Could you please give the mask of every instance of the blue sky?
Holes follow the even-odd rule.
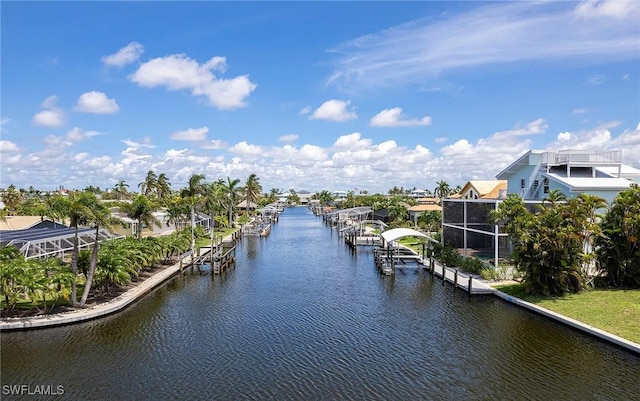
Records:
[[[181,188],[193,173],[204,174],[208,182],[229,177],[243,180],[255,172],[266,192],[272,188],[304,190],[365,190],[384,193],[393,186],[432,188],[442,179],[455,186],[472,179],[490,179],[528,149],[622,149],[624,163],[640,168],[640,3],[636,1],[535,2],[53,2],[2,1],[1,6],[1,94],[0,187],[81,188],[92,185],[107,189],[124,179],[133,191],[149,170],[167,174],[175,190]]]

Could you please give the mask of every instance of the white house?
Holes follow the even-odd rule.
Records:
[[[530,150],[524,154],[502,171],[497,174],[496,178],[500,180],[508,180],[507,193],[517,193],[525,200],[543,200],[553,189],[558,189],[568,198],[574,197],[582,193],[587,193],[599,196],[611,203],[617,194],[621,191],[629,188],[632,183],[640,183],[640,170],[623,164],[621,160],[622,152],[619,150],[598,152],[580,150],[542,151]]]
[[[496,176],[497,180],[506,180],[507,194],[514,193],[518,194],[524,199],[526,208],[534,212],[538,204],[554,189],[558,189],[568,198],[575,197],[582,193],[587,193],[599,196],[611,203],[618,193],[629,188],[634,183],[640,183],[640,170],[621,163],[621,151],[592,152],[568,150],[556,151],[540,151],[530,150],[521,156]],[[461,250],[466,256],[479,255],[496,263],[499,259],[509,257],[511,252],[507,234],[497,225],[493,224],[489,216],[490,211],[497,209],[505,194],[498,190],[498,196],[471,198],[443,199],[443,241]],[[474,187],[468,184],[465,188]]]

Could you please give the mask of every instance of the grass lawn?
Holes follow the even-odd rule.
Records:
[[[634,290],[594,289],[576,294],[570,294],[560,297],[550,297],[525,295],[521,284],[495,285],[498,290],[526,301],[582,322],[634,342],[640,344],[640,290]]]

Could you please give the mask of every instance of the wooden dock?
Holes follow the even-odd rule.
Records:
[[[235,231],[227,241],[222,238],[215,238],[212,243],[211,246],[198,248],[196,252],[192,253],[191,262],[191,266],[201,266],[208,263],[211,267],[211,274],[220,274],[226,270],[227,268],[235,266],[236,256],[235,258],[236,243],[242,236],[242,231]]]
[[[374,261],[381,274],[388,275],[394,275],[397,268],[406,268],[410,267],[428,270],[433,277],[439,277],[444,285],[447,283],[453,284],[454,290],[459,288],[465,291],[470,295],[480,295],[493,294],[495,291],[492,287],[468,274],[459,272],[457,268],[444,266],[434,259],[425,258],[414,253],[410,254],[405,250],[401,252],[397,249],[393,249],[389,250],[376,247],[374,250]]]

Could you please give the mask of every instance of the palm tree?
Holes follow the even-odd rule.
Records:
[[[114,191],[117,195],[117,200],[122,200],[128,193],[127,189],[129,186],[124,180],[120,180],[118,184],[115,186]]]
[[[245,190],[246,203],[247,211],[249,211],[252,205],[257,205],[258,200],[262,191],[262,187],[259,182],[259,178],[255,174],[251,174],[247,179],[244,186]]]
[[[156,187],[158,197],[161,201],[165,201],[170,196],[172,191],[171,188],[171,184],[168,179],[167,175],[165,173],[161,173],[157,178]]]
[[[271,188],[269,193],[265,196],[267,199],[267,203],[273,203],[277,201],[282,193],[282,190],[281,190],[277,188]]]
[[[322,191],[314,195],[315,198],[319,200],[322,206],[326,206],[331,203],[334,199],[332,195],[329,191],[325,190],[322,190]]]
[[[71,225],[74,229],[74,236],[72,257],[71,266],[71,270],[75,277],[77,277],[78,269],[78,234],[80,226],[87,226],[94,217],[93,209],[99,204],[95,194],[87,192],[73,192],[69,197],[66,209],[66,215],[69,217]],[[72,306],[78,306],[77,301],[77,292],[76,279],[72,283],[72,289],[71,298]]]
[[[181,193],[181,197],[189,204],[190,210],[191,222],[192,244],[192,252],[195,248],[195,237],[194,233],[195,223],[195,209],[197,204],[199,200],[199,196],[201,196],[204,191],[204,187],[203,182],[206,177],[202,174],[193,174],[189,179],[187,187],[182,189]]]
[[[223,185],[224,191],[226,192],[227,200],[228,213],[229,227],[233,227],[233,210],[237,202],[240,190],[238,186],[240,180],[238,179],[231,180],[230,177],[227,177],[227,183]]]
[[[564,202],[568,199],[567,198],[565,194],[559,189],[553,189],[548,193],[547,197],[543,198],[542,206],[545,207],[551,206],[552,207],[559,203]]]
[[[418,225],[422,226],[430,233],[435,231],[439,231],[442,223],[441,215],[440,211],[433,210],[431,211],[425,211],[418,217],[417,221]]]
[[[152,214],[155,209],[155,206],[145,195],[139,194],[131,204],[124,204],[122,208],[129,218],[137,220],[136,235],[138,241],[142,241],[142,228],[143,224],[150,227],[155,224],[159,227],[161,226],[161,222]]]
[[[156,174],[153,170],[149,170],[146,177],[144,181],[140,182],[138,185],[142,194],[149,196],[154,193],[157,188],[157,182],[158,178]]]
[[[105,227],[113,221],[110,211],[104,204],[98,202],[92,209],[91,223],[95,229],[94,243],[89,268],[86,277],[85,287],[80,301],[79,306],[85,306],[92,284],[93,278],[95,273],[98,256],[99,246],[99,231],[100,227]]]
[[[450,195],[451,191],[451,189],[449,185],[446,181],[442,180],[436,183],[436,187],[434,190],[434,195],[440,198],[445,198]]]

